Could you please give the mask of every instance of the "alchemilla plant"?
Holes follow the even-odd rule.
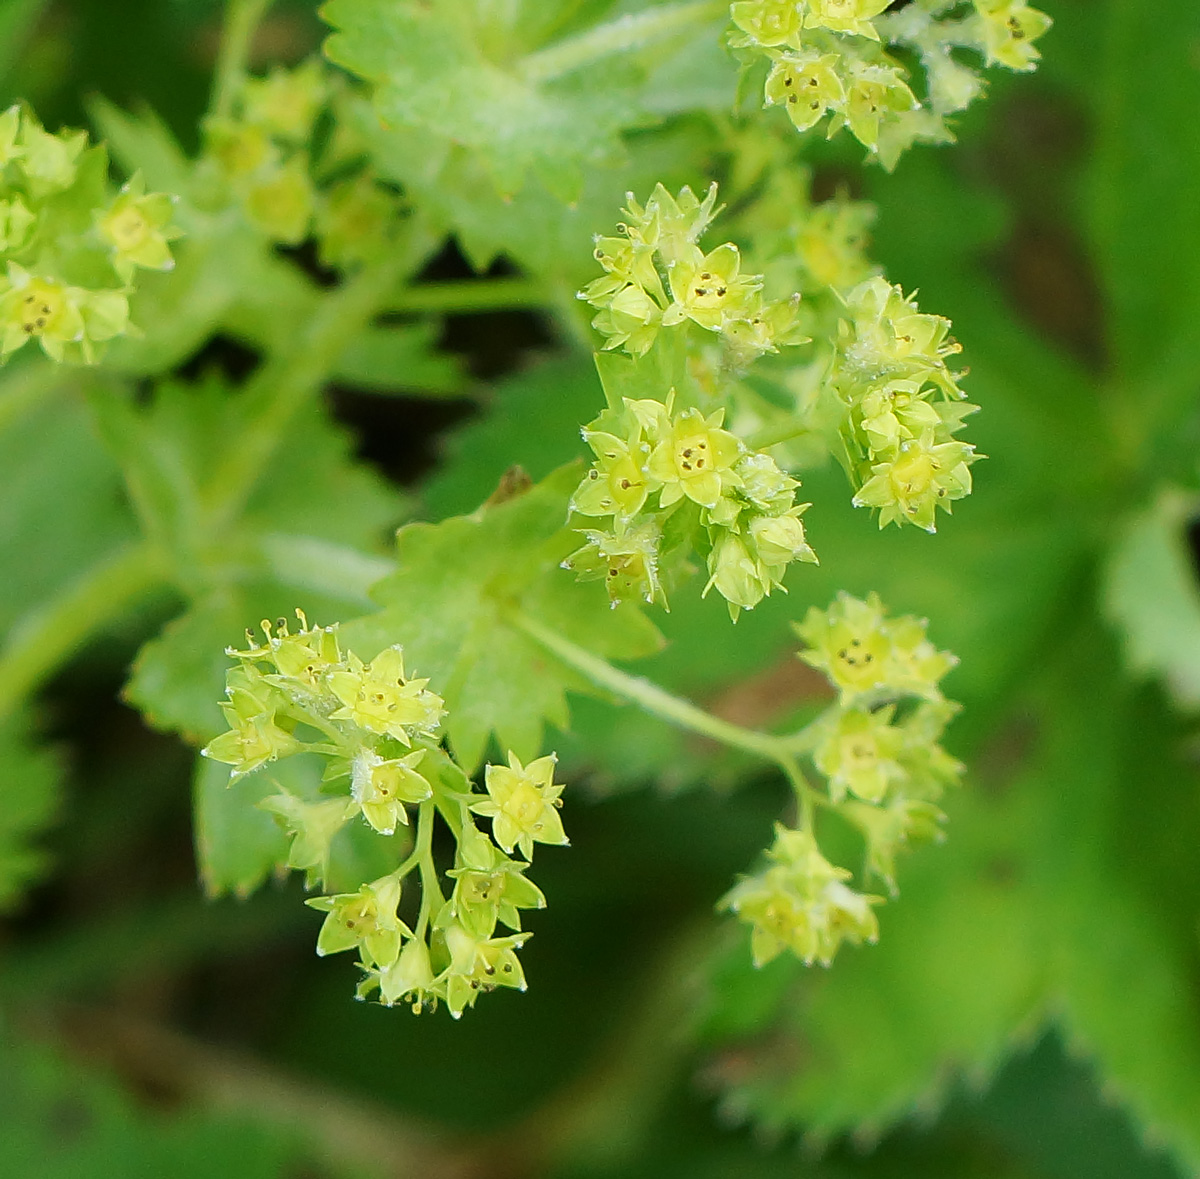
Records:
[[[803,565],[818,563],[822,505],[802,502],[803,471],[828,454],[846,469],[853,502],[888,523],[935,531],[940,514],[970,493],[974,447],[958,437],[969,413],[949,324],[884,277],[866,255],[872,209],[841,194],[819,202],[772,113],[742,102],[724,147],[730,209],[723,218],[716,179],[628,194],[618,222],[595,230],[591,278],[584,257],[563,257],[590,314],[605,405],[581,428],[591,465],[567,467],[534,489],[517,477],[470,517],[402,527],[396,564],[370,592],[383,610],[323,626],[264,623],[246,647],[230,646],[222,729],[161,710],[152,682],[176,676],[170,639],[147,648],[129,690],[154,718],[211,736],[201,753],[227,770],[229,801],[202,802],[201,845],[211,888],[252,887],[268,867],[302,872],[323,918],[317,952],[358,954],[361,997],[460,1014],[494,987],[525,988],[523,913],[547,904],[529,873],[537,845],[566,845],[555,754],[545,749],[543,721],[566,727],[564,689],[601,692],[776,767],[794,793],[761,866],[735,883],[717,905],[749,927],[756,966],[784,953],[827,966],[843,944],[876,941],[879,905],[897,892],[897,858],[909,847],[943,837],[942,795],[964,768],[939,745],[954,710],[939,685],[956,660],[926,638],[926,623],[845,594],[796,623],[803,660],[828,678],[836,699],[792,733],[738,727],[615,665],[658,645],[653,616],[686,593],[723,598],[733,621],[780,592],[806,599]],[[217,319],[270,356],[238,395],[161,384],[148,411],[100,382],[92,402],[108,436],[159,438],[145,452],[116,447],[146,536],[129,576],[134,588],[166,578],[203,606],[238,581],[222,554],[232,545],[276,565],[315,560],[334,599],[361,596],[362,562],[341,554],[338,503],[330,504],[331,541],[289,541],[247,525],[250,496],[276,463],[289,422],[339,365],[388,365],[406,330],[376,325],[377,316],[422,291],[412,278],[446,229],[445,213],[396,160],[410,145],[455,140],[443,169],[483,169],[502,196],[580,188],[581,176],[558,170],[552,114],[560,82],[582,95],[624,54],[653,76],[652,56],[684,40],[719,55],[718,5],[649,6],[531,52],[499,104],[518,136],[544,118],[547,134],[524,138],[501,168],[485,143],[456,136],[457,108],[443,79],[444,110],[421,105],[428,47],[453,38],[462,61],[524,32],[537,36],[541,18],[478,7],[337,0],[326,7],[335,70],[317,59],[251,76],[243,55],[263,3],[235,0],[199,159],[187,161],[155,129],[105,108],[101,120],[123,159],[148,161],[115,190],[104,151],[79,131],[46,132],[26,106],[1,115],[4,357],[35,340],[52,361],[156,374],[189,346],[156,321],[156,308],[215,282],[226,284]],[[1022,3],[920,1],[891,12],[869,0],[740,0],[729,8],[725,39],[768,107],[782,105],[797,132],[848,130],[890,169],[913,143],[950,139],[950,119],[982,92],[981,64],[1032,69],[1048,19]],[[216,806],[231,837],[265,811],[278,824],[243,865],[206,841]],[[310,241],[333,286],[316,289],[295,261],[270,252]],[[616,100],[607,134],[643,123],[636,87]],[[230,421],[215,463],[200,461],[205,414]],[[259,258],[244,277],[220,278],[226,248]],[[282,587],[312,578],[284,568]],[[369,46],[379,21],[394,35]],[[567,287],[559,314],[576,321]],[[713,244],[716,224],[738,239]]]

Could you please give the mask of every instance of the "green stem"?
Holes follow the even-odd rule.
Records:
[[[410,859],[414,857],[419,867],[422,890],[421,904],[415,936],[419,941],[425,938],[434,905],[440,908],[444,902],[432,853],[432,836],[436,813],[436,804],[432,798],[419,804],[416,847]]]
[[[253,36],[272,0],[228,0],[225,20],[215,73],[210,109],[210,115],[220,118],[230,118],[236,97],[245,79]]]
[[[632,676],[526,615],[517,614],[514,623],[561,660],[595,684],[639,706],[645,711],[679,727],[778,764],[793,781],[803,781],[794,756],[795,737],[781,737],[741,727],[709,714],[687,700],[675,696],[645,678]]]
[[[294,349],[272,357],[250,381],[242,396],[252,408],[248,422],[227,448],[225,458],[213,477],[214,500],[208,506],[210,534],[218,535],[236,520],[296,411],[319,387],[338,362],[348,340],[370,321],[411,262],[410,251],[399,250],[369,267],[324,299],[307,325],[296,333]]]
[[[728,0],[693,0],[688,3],[659,6],[642,13],[627,15],[597,26],[525,57],[519,64],[519,71],[526,80],[534,83],[551,81],[610,56],[640,50],[693,28],[728,16]]]
[[[166,581],[158,552],[146,544],[136,544],[109,555],[16,623],[0,656],[0,719],[8,714],[94,632],[126,610],[132,602]]]
[[[394,313],[417,314],[470,314],[513,309],[540,308],[547,304],[549,297],[542,285],[530,279],[518,277],[422,283],[406,287],[385,302],[382,309]]]

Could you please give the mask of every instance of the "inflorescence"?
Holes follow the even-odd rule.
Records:
[[[739,0],[731,5],[731,45],[743,53],[748,64],[767,63],[764,104],[783,106],[796,128],[804,132],[826,120],[829,138],[845,127],[888,169],[913,142],[946,142],[953,138],[947,119],[970,106],[986,85],[974,60],[1019,71],[1034,70],[1040,55],[1033,43],[1052,25],[1049,16],[1019,0],[917,0],[894,12],[886,12],[891,0]],[[885,46],[918,60],[924,73],[923,86],[917,86],[908,69]]]
[[[938,682],[956,664],[954,657],[929,643],[924,622],[910,616],[888,619],[874,594],[864,601],[842,593],[828,610],[811,609],[795,630],[808,647],[799,657],[827,675],[839,698],[808,730],[806,745],[815,769],[827,780],[823,792],[796,779],[802,821],[795,827],[779,824],[764,869],[739,881],[720,903],[751,927],[753,959],[760,966],[788,949],[806,963],[830,964],[842,943],[874,942],[879,934],[875,909],[885,898],[852,888],[852,871],[831,863],[821,852],[818,841],[819,817],[835,815],[858,831],[863,842],[865,875],[879,881],[893,896],[896,892],[895,861],[901,849],[940,838],[945,816],[937,805],[945,789],[958,783],[964,767],[938,744],[944,729],[958,708],[942,695]]]
[[[109,182],[107,154],[102,146],[90,145],[84,131],[47,132],[29,108],[15,105],[0,113],[0,259],[5,267],[0,282],[0,363],[33,339],[53,360],[91,364],[97,361],[106,343],[129,332],[129,298],[137,269],[167,270],[174,266],[169,243],[181,234],[172,224],[173,200],[169,195],[146,192],[141,175],[135,175],[116,193]]]
[[[302,754],[318,755],[326,763],[319,793],[304,797],[282,788],[259,804],[277,818],[290,837],[285,867],[305,872],[309,887],[325,888],[338,834],[355,822],[384,838],[412,825],[410,810],[417,810],[412,850],[394,870],[351,891],[314,897],[307,903],[327,914],[316,943],[319,954],[356,950],[364,977],[358,997],[377,995],[384,1004],[409,1003],[415,1011],[442,1001],[456,1018],[483,993],[499,987],[526,988],[517,951],[531,935],[521,930],[520,910],[545,907],[544,894],[525,876],[536,844],[566,844],[560,813],[562,786],[553,782],[556,759],[551,754],[524,765],[510,752],[507,765],[486,766],[484,792],[479,792],[439,741],[445,702],[422,681],[406,674],[400,647],[388,647],[368,663],[340,648],[336,627],[311,627],[298,610],[301,627],[293,634],[282,619],[274,629],[264,622],[262,640],[228,654],[238,662],[229,672],[224,712],[230,728],[207,745],[203,755],[231,766],[231,783],[280,759]],[[453,866],[442,871],[435,861],[432,839],[438,818],[454,842]],[[477,825],[476,815],[490,820],[490,832]]]

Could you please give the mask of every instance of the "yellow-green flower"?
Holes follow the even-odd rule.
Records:
[[[596,456],[596,461],[582,481],[572,497],[571,506],[574,511],[587,516],[612,515],[622,520],[629,519],[641,509],[648,495],[649,485],[645,467],[650,454],[650,447],[642,441],[639,432],[631,439],[625,439],[603,431],[583,430],[583,437]]]
[[[37,195],[65,190],[73,184],[77,174],[79,157],[87,143],[87,133],[83,131],[73,132],[64,130],[56,134],[47,133],[28,109],[21,113],[20,125],[18,166],[25,174],[31,190]]]
[[[886,629],[883,609],[878,596],[872,593],[863,601],[840,591],[835,602],[825,611],[811,606],[802,624],[793,624],[794,630],[810,649],[800,653],[800,659],[825,672],[840,691],[844,702],[858,695],[889,684],[893,669],[891,665],[891,641]]]
[[[762,282],[760,276],[740,274],[741,259],[737,246],[727,243],[706,254],[694,246],[688,254],[669,267],[669,283],[674,302],[663,314],[663,326],[670,326],[688,318],[709,330],[718,331],[728,318],[741,318],[754,313],[758,305],[753,297],[761,290]]]
[[[235,181],[242,181],[276,162],[280,153],[261,127],[225,119],[209,119],[204,126],[207,151],[229,178]]]
[[[777,826],[775,843],[767,854],[773,865],[757,875],[743,878],[719,903],[752,927],[752,956],[756,966],[763,966],[788,948],[808,965],[815,961],[828,966],[844,940],[856,944],[878,940],[878,923],[871,908],[882,899],[860,893],[843,883],[851,874],[825,860],[810,833]]]
[[[876,148],[879,143],[881,125],[917,108],[918,103],[897,67],[863,63],[854,67],[849,77],[843,115],[851,131],[865,147]]]
[[[315,227],[322,265],[345,268],[367,262],[385,246],[388,230],[397,217],[398,203],[396,195],[385,189],[368,173],[334,186],[317,207]]]
[[[276,67],[264,78],[248,78],[244,83],[242,93],[242,111],[245,121],[278,138],[301,143],[309,137],[315,118],[326,98],[326,84],[323,69],[318,59],[310,58],[294,69]]]
[[[97,230],[112,250],[114,268],[123,281],[130,282],[137,267],[159,270],[170,270],[174,263],[168,243],[180,237],[182,231],[170,224],[174,203],[170,196],[160,193],[146,193],[142,176],[138,172],[125,184],[109,209],[96,216]]]
[[[786,44],[798,45],[803,22],[801,16],[802,4],[794,0],[737,0],[731,7],[731,17],[734,23],[746,36],[733,38],[732,43],[739,46],[751,45],[765,47],[773,47]]]
[[[603,349],[610,350],[622,346],[633,356],[643,355],[652,346],[663,320],[663,313],[657,302],[638,285],[629,284],[616,293],[592,320],[592,326],[607,338]]]
[[[11,200],[0,200],[0,251],[17,250],[25,244],[31,229],[35,225],[37,218],[19,196],[13,196]]]
[[[327,914],[317,939],[317,953],[322,956],[360,947],[364,964],[385,970],[395,963],[400,953],[403,939],[412,936],[411,931],[398,919],[397,910],[401,894],[401,883],[393,874],[362,886],[356,893],[309,898],[306,904]]]
[[[312,219],[315,202],[315,194],[309,174],[307,157],[296,154],[281,167],[267,172],[249,183],[244,196],[246,215],[254,226],[272,238],[284,244],[296,245],[306,237]]]
[[[838,72],[841,59],[839,54],[808,54],[798,55],[784,54],[777,58],[765,84],[765,101],[767,105],[783,105],[798,131],[804,131],[814,126],[831,109],[840,110],[845,100],[845,89]]]
[[[413,938],[405,943],[396,960],[379,975],[368,979],[359,992],[359,997],[365,997],[366,988],[372,985],[378,985],[381,992],[381,999],[384,1004],[390,1006],[400,1001],[411,1002],[414,1013],[419,1012],[425,1003],[435,1001],[440,995],[440,989],[436,984],[428,947],[423,939]]]
[[[881,14],[892,0],[807,0],[804,22],[806,27],[828,29],[834,32],[861,36],[878,41],[879,35],[872,22],[872,18]]]
[[[979,32],[989,64],[1000,64],[1017,71],[1033,70],[1041,55],[1032,43],[1044,34],[1053,23],[1050,17],[1020,0],[975,0]]]
[[[589,543],[562,561],[563,567],[574,570],[581,580],[603,579],[610,599],[614,605],[629,600],[657,601],[665,605],[665,597],[658,573],[658,547],[660,532],[656,525],[648,523],[616,534],[592,530],[584,530]]]
[[[348,655],[345,668],[328,674],[328,685],[343,707],[331,714],[332,719],[346,719],[371,732],[392,736],[408,746],[414,734],[433,733],[444,714],[443,699],[426,689],[427,679],[406,680],[401,647],[393,646],[383,651],[367,666],[353,652]]]
[[[743,452],[742,444],[733,434],[721,428],[725,412],[719,409],[707,417],[695,409],[687,409],[678,415],[652,451],[647,471],[660,486],[660,505],[666,507],[686,497],[705,507],[714,508],[727,489],[739,486],[742,480],[733,467]]]
[[[872,712],[856,707],[839,713],[814,754],[814,764],[829,780],[830,796],[839,803],[848,792],[868,802],[881,802],[891,786],[904,780],[905,775],[898,759],[905,742],[903,732],[891,724],[896,709],[889,707]]]
[[[944,839],[943,825],[946,819],[945,814],[931,802],[912,799],[902,796],[895,797],[885,807],[850,801],[843,804],[839,811],[860,829],[867,844],[867,868],[885,883],[892,894],[896,894],[895,863],[897,855],[903,848]]]
[[[417,750],[399,759],[383,759],[369,749],[362,749],[354,757],[351,767],[351,794],[362,810],[363,816],[372,828],[384,835],[394,834],[397,824],[404,825],[410,823],[405,804],[417,804],[431,797],[432,787],[426,778],[414,768],[425,758],[425,750]]]
[[[509,987],[524,991],[527,985],[516,952],[531,935],[521,933],[498,938],[476,938],[457,923],[453,923],[443,931],[451,962],[439,980],[445,986],[445,1001],[452,1016],[457,1019],[466,1008],[473,1005],[478,995],[500,987]]]
[[[505,858],[491,869],[464,867],[451,870],[449,874],[455,881],[454,889],[447,906],[447,917],[459,923],[466,932],[478,938],[491,938],[498,921],[513,930],[520,930],[519,909],[540,909],[545,907],[545,898],[540,889],[523,875],[523,865]]]
[[[534,842],[562,846],[568,842],[559,813],[563,786],[552,782],[557,759],[553,754],[539,758],[524,767],[511,750],[508,755],[508,766],[488,765],[485,771],[485,783],[489,798],[471,805],[473,812],[492,818],[492,831],[495,842],[508,853],[518,846],[527,861],[532,859]]]
[[[874,207],[864,202],[852,202],[843,195],[810,208],[795,235],[795,247],[798,258],[816,289],[848,290],[869,277],[870,265],[866,257],[867,230],[875,216]]]
[[[0,339],[0,355],[6,356],[20,348],[31,339],[37,339],[45,352],[55,360],[64,360],[66,346],[83,341],[85,330],[82,308],[88,293],[81,288],[69,286],[55,279],[35,276],[11,261],[8,266],[6,288],[0,296],[0,324],[3,328],[3,335]]]
[[[854,497],[854,505],[880,508],[880,528],[892,522],[901,523],[910,522],[930,532],[936,531],[935,513],[939,506],[949,512],[951,501],[965,497],[971,492],[972,482],[968,464],[976,459],[971,445],[951,440],[938,442],[933,430],[927,430],[919,437],[903,441],[894,457],[871,466],[872,474]]]

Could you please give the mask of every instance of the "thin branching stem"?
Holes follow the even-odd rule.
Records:
[[[215,74],[209,114],[219,118],[228,118],[232,113],[236,97],[244,82],[246,76],[253,38],[259,24],[273,0],[228,0]]]

